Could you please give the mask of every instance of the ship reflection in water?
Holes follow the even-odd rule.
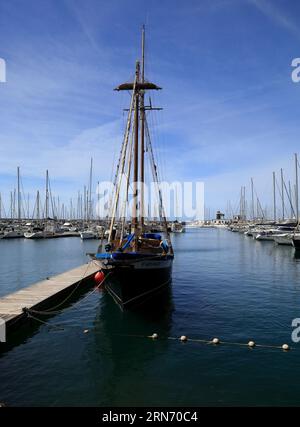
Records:
[[[153,298],[136,307],[134,311],[121,311],[110,296],[104,291],[97,312],[94,325],[93,336],[88,353],[92,360],[90,362],[90,375],[98,391],[99,405],[118,406],[146,405],[150,398],[145,391],[145,381],[155,382],[159,385],[159,372],[162,367],[160,361],[168,351],[170,344],[168,340],[153,339],[147,337],[156,332],[160,338],[170,336],[172,323],[172,314],[174,310],[172,294],[172,286],[166,288]],[[151,401],[156,400],[153,395]],[[135,397],[139,395],[139,400]]]

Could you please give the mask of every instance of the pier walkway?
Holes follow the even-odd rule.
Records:
[[[28,287],[24,288],[0,298],[0,319],[4,320],[6,324],[6,332],[14,325],[26,317],[23,308],[36,309],[47,308],[54,300],[58,300],[60,297],[64,297],[77,286],[80,288],[100,269],[93,261],[63,273],[38,282]]]

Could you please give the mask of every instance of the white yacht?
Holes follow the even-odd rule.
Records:
[[[255,236],[255,239],[261,241],[274,241],[274,236],[278,234],[278,230],[276,229],[272,229],[270,230],[264,230],[259,233]]]
[[[3,235],[0,237],[4,239],[14,238],[18,238],[23,237],[23,231],[19,230],[16,230],[12,228],[11,230],[4,230]]]
[[[44,238],[44,231],[42,228],[38,227],[33,227],[32,229],[28,229],[24,234],[24,237],[28,239],[40,239]]]
[[[274,236],[274,241],[279,245],[287,245],[292,246],[293,244],[293,240],[294,234],[292,233],[285,233],[283,234],[278,234]]]
[[[83,240],[91,239],[95,239],[99,237],[98,236],[96,232],[92,230],[84,230],[80,232],[80,238]]]

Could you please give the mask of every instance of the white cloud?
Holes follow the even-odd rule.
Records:
[[[278,9],[274,4],[274,1],[258,0],[249,0],[255,7],[274,22],[283,28],[289,31],[290,33],[299,38],[300,36],[300,30],[298,25],[294,23],[291,19],[286,16],[283,11]]]

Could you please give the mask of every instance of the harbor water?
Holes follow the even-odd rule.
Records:
[[[172,236],[175,253],[172,288],[136,311],[122,312],[109,295],[102,291],[79,295],[60,313],[49,318],[40,317],[46,324],[33,321],[30,327],[24,328],[14,337],[12,345],[0,353],[0,401],[10,406],[169,406],[300,405],[300,344],[291,343],[292,320],[300,316],[300,263],[291,247],[277,247],[271,242],[259,242],[241,234],[222,229],[190,229],[185,233]],[[0,240],[0,296],[5,295],[51,275],[73,268],[87,261],[86,253],[96,251],[97,240],[82,241],[78,238],[66,238],[34,241],[24,239]],[[165,338],[182,336],[209,340],[216,337],[224,341],[246,343],[253,339],[257,344],[276,345],[287,343],[294,348],[287,352],[274,348],[238,346],[229,344],[211,345],[189,341],[185,343]],[[145,337],[157,332],[159,339],[153,340]]]

